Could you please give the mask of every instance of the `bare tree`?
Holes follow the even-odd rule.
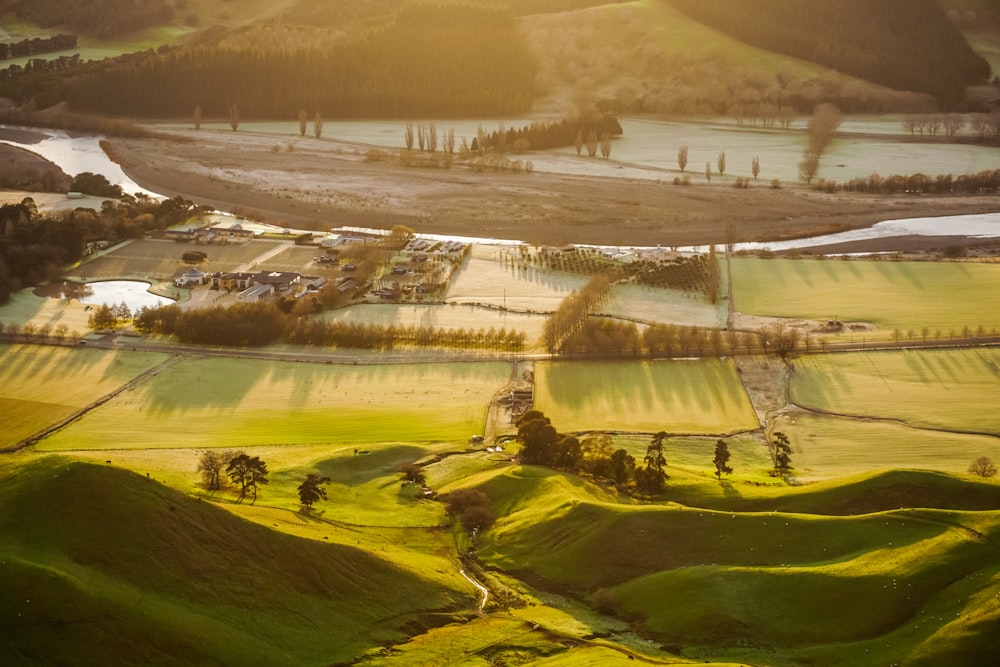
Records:
[[[600,142],[601,154],[604,159],[609,159],[611,152],[611,136],[606,132],[602,134]]]
[[[438,145],[438,135],[437,131],[436,124],[433,122],[429,124],[428,131],[428,151],[432,153],[436,152]]]
[[[238,105],[234,104],[230,106],[230,124],[233,131],[235,131],[238,129],[240,121],[240,113]]]
[[[726,170],[726,155],[724,151],[723,151],[718,154],[717,163],[718,171],[720,175],[724,175]]]
[[[404,144],[407,150],[410,151],[413,149],[414,141],[414,131],[413,124],[410,120],[406,124],[404,131]]]
[[[947,136],[954,137],[965,126],[965,120],[963,116],[959,114],[947,114],[943,120],[943,126]]]
[[[688,148],[686,145],[680,147],[678,151],[678,155],[677,159],[679,167],[682,172],[684,171],[688,163]]]
[[[997,467],[989,457],[983,456],[973,461],[968,468],[969,473],[985,478],[989,478],[995,476],[998,470]]]
[[[313,121],[313,126],[314,134],[316,138],[320,138],[322,136],[323,128],[323,118],[319,111],[317,111],[314,116]]]
[[[706,180],[711,183],[711,173],[712,175],[711,166],[711,162],[706,162],[705,167],[705,172]]]
[[[579,130],[576,136],[574,143],[577,155],[582,155],[582,149],[584,144],[583,131]]]
[[[300,109],[298,115],[298,119],[300,136],[304,136],[306,132],[307,126],[307,111],[304,109]]]
[[[194,111],[193,116],[193,120],[194,126],[196,130],[200,129],[202,120],[202,110],[200,105],[196,105]]]
[[[756,180],[760,172],[760,161],[758,156],[754,156],[752,162],[752,174],[754,179]]]

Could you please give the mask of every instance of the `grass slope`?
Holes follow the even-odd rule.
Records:
[[[422,615],[455,607],[456,593],[401,570],[357,548],[289,537],[237,518],[207,502],[188,497],[139,476],[104,466],[48,458],[18,468],[7,463],[0,471],[0,531],[3,535],[0,593],[0,658],[4,664],[328,664],[348,661],[370,647],[405,636],[403,629],[409,622],[420,628]]]
[[[919,664],[933,664],[934,656],[962,656],[968,665],[987,664],[990,634],[1000,628],[1000,611],[993,598],[1000,571],[1000,486],[941,475],[909,472],[864,476],[801,490],[751,487],[745,498],[726,496],[724,512],[674,504],[638,505],[616,501],[605,492],[573,478],[533,468],[512,468],[490,476],[481,475],[468,480],[489,494],[502,518],[487,536],[480,556],[487,565],[512,573],[541,588],[592,601],[597,593],[623,617],[636,620],[667,647],[691,657],[788,664],[810,658],[818,665],[883,664],[909,657]],[[926,508],[899,511],[900,506]]]

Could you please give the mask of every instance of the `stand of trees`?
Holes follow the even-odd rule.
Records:
[[[0,60],[11,58],[16,58],[76,48],[77,44],[77,36],[70,34],[59,34],[46,38],[40,37],[28,38],[12,43],[0,43]]]
[[[117,115],[142,116],[186,116],[199,104],[205,116],[226,117],[235,103],[247,118],[296,118],[299,108],[323,109],[327,117],[398,117],[402,112],[416,116],[518,114],[529,109],[533,99],[534,63],[521,42],[510,8],[490,5],[449,3],[445,5],[411,4],[401,9],[394,24],[372,30],[355,40],[332,40],[324,47],[236,45],[176,47],[130,55],[77,68],[79,75],[66,77],[57,98],[66,98],[74,110]],[[19,98],[15,89],[2,92]]]
[[[140,236],[150,231],[163,229],[188,217],[195,208],[191,202],[179,197],[161,201],[143,197],[125,196],[120,203],[107,202],[100,212],[89,209],[78,209],[41,216],[30,196],[20,203],[0,206],[0,304],[5,303],[13,291],[58,277],[68,265],[82,258],[88,242],[100,240],[111,242]]]
[[[899,90],[930,93],[942,107],[954,108],[962,101],[965,85],[987,81],[990,74],[989,64],[973,51],[964,38],[951,23],[937,0],[809,0],[744,0],[738,3],[727,0],[667,0],[670,4],[690,17],[754,46],[821,64],[836,70]],[[785,103],[801,107],[796,99]]]
[[[613,282],[612,277],[606,273],[593,276],[587,284],[562,301],[557,309],[546,321],[543,334],[547,349],[550,353],[563,352],[570,338],[582,330],[591,312],[605,300]]]
[[[249,347],[263,346],[282,340],[291,344],[385,350],[401,346],[437,346],[500,352],[521,351],[527,340],[523,332],[505,329],[438,329],[414,326],[387,326],[309,318],[283,310],[280,303],[240,303],[227,307],[220,306],[193,310],[183,310],[174,305],[143,309],[135,318],[134,325],[139,332],[174,335],[183,343],[194,344]]]
[[[971,195],[1000,193],[1000,169],[956,176],[949,174],[930,176],[920,173],[908,175],[895,175],[884,177],[877,174],[873,174],[865,178],[852,179],[842,184],[822,179],[813,184],[816,189],[832,192],[842,190],[850,192],[878,194],[919,193],[963,193]]]

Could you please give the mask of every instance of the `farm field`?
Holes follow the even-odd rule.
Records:
[[[955,474],[965,474],[971,461],[985,455],[996,461],[1000,460],[1000,438],[995,436],[949,432],[938,430],[914,428],[891,420],[884,421],[834,416],[793,410],[777,418],[772,427],[786,434],[793,446],[792,461],[794,468],[791,476],[802,482],[838,478],[860,473],[891,469],[910,469],[933,470]],[[985,404],[979,406],[986,411]]]
[[[83,408],[94,401],[111,392],[167,359],[167,355],[155,353],[131,353],[58,347],[9,345],[0,344],[0,448],[9,447]]]
[[[540,362],[535,365],[536,396],[535,405],[562,431],[602,431],[651,432],[664,431],[685,434],[723,434],[755,429],[759,425],[732,362],[713,359],[696,361]]]
[[[501,253],[506,249],[499,246],[487,246],[476,244],[465,264],[453,274],[445,298],[445,302],[477,303],[512,309],[546,313],[554,311],[567,296],[587,283],[589,277],[564,273],[555,273],[543,270],[534,265],[517,266],[514,251],[509,255],[515,264],[501,262]]]
[[[296,246],[288,243],[286,248],[277,254],[270,257],[256,265],[255,270],[262,271],[294,272],[312,275],[340,275],[339,271],[332,270],[328,265],[323,265],[312,262],[314,257],[323,254],[323,250],[313,246]]]
[[[962,350],[861,352],[830,355],[812,355],[796,359],[790,387],[790,400],[797,405],[842,415],[902,421],[912,426],[958,432],[1000,434],[1000,413],[995,409],[996,399],[1000,394],[1000,350],[992,347]]]
[[[364,366],[339,366],[225,359],[186,359],[164,371],[154,379],[117,398],[37,445],[40,451],[106,449],[112,441],[127,449],[248,447],[289,444],[464,441],[482,429],[486,406],[493,393],[508,380],[510,366],[501,362]]]
[[[751,257],[735,257],[731,259],[735,309],[745,314],[820,320],[863,321],[877,325],[878,331],[866,333],[869,337],[890,338],[897,327],[905,337],[911,330],[916,338],[923,338],[923,328],[928,328],[928,339],[960,335],[964,326],[976,330],[981,324],[987,332],[1000,328],[1000,293],[994,288],[1000,281],[1000,265],[965,262],[929,262],[865,260],[763,259]]]
[[[80,265],[67,273],[68,277],[87,280],[143,278],[162,281],[169,280],[187,270],[188,266],[182,262],[181,257],[187,250],[199,250],[207,253],[208,258],[196,267],[204,272],[231,271],[275,247],[276,241],[254,240],[243,243],[211,245],[194,245],[165,240],[144,239],[131,242],[93,260]]]
[[[31,321],[39,327],[48,324],[54,328],[62,324],[66,325],[70,331],[81,335],[89,330],[89,313],[86,306],[77,300],[51,298],[35,295],[32,288],[25,288],[12,294],[9,302],[0,306],[0,320],[5,324],[15,324],[22,325]]]
[[[386,326],[413,326],[433,328],[487,330],[491,328],[523,331],[527,337],[526,345],[530,348],[541,340],[546,317],[539,314],[513,312],[467,305],[361,304],[326,312],[321,316],[333,321],[355,322]]]
[[[601,313],[614,317],[645,322],[715,328],[725,326],[727,315],[725,302],[720,300],[719,304],[713,305],[700,295],[674,290],[633,285],[616,285],[612,287],[607,305],[601,308]]]

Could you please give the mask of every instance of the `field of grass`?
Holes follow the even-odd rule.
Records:
[[[267,259],[256,266],[257,271],[275,271],[294,272],[311,275],[340,275],[339,271],[331,269],[328,265],[317,264],[313,261],[314,257],[323,254],[323,250],[313,246],[297,246],[289,244],[282,252]]]
[[[485,330],[492,328],[520,331],[527,336],[526,344],[530,347],[541,340],[545,322],[545,315],[513,312],[476,306],[462,305],[361,304],[326,312],[323,316],[331,320],[375,324],[385,326],[414,326],[431,328]]]
[[[635,285],[616,285],[611,290],[608,304],[600,309],[601,313],[616,317],[646,322],[715,328],[724,327],[727,319],[726,302],[720,300],[719,304],[713,305],[698,295],[677,290],[660,289]]]
[[[32,288],[25,288],[12,294],[10,301],[0,306],[0,323],[22,325],[32,321],[38,327],[48,324],[54,328],[62,324],[66,325],[70,332],[84,333],[89,330],[89,313],[86,306],[78,301],[45,297],[35,295]]]
[[[187,359],[169,368],[152,380],[106,404],[64,430],[39,443],[39,450],[109,449],[109,441],[124,449],[249,447],[288,444],[465,441],[470,435],[481,432],[487,404],[494,392],[507,381],[510,366],[499,362],[365,366],[318,365],[231,359]]]
[[[712,359],[699,361],[541,362],[535,365],[536,392],[535,405],[547,415],[559,430],[564,432],[599,430],[701,434],[725,434],[757,428],[757,421],[734,367],[730,362]]]
[[[867,352],[830,355],[811,355],[795,360],[790,389],[790,401],[801,406],[844,415],[898,420],[913,426],[959,432],[1000,434],[1000,415],[992,407],[992,398],[1000,396],[1000,351],[992,347],[962,350]]]
[[[571,292],[580,288],[589,280],[586,276],[550,272],[528,264],[518,266],[516,260],[503,262],[500,254],[506,251],[511,259],[516,258],[516,252],[495,246],[473,245],[471,255],[460,268],[454,272],[444,299],[449,302],[485,304],[517,310],[548,313],[554,311]]]
[[[865,335],[888,338],[897,327],[905,337],[911,330],[915,338],[923,339],[923,328],[928,328],[928,339],[960,335],[965,325],[975,329],[981,325],[988,332],[1000,328],[1000,293],[994,288],[1000,279],[1000,265],[959,262],[921,262],[905,261],[764,259],[749,257],[733,257],[732,262],[735,306],[738,311],[748,314],[821,320],[862,321],[874,323],[879,330]]]
[[[992,635],[1000,626],[1000,611],[992,594],[1000,577],[995,540],[1000,533],[1000,515],[993,509],[1000,498],[1000,485],[919,472],[848,478],[818,488],[742,487],[710,502],[724,511],[672,504],[648,506],[622,504],[594,487],[542,469],[516,468],[469,480],[490,495],[503,517],[488,535],[480,556],[487,564],[584,601],[596,601],[640,623],[646,635],[689,658],[754,664],[885,665],[906,658],[916,664],[986,664]],[[855,516],[823,516],[826,506],[843,513],[866,512]],[[897,507],[928,507],[944,509],[893,510]],[[698,504],[698,495],[686,494],[685,501]]]
[[[125,384],[166,359],[167,355],[155,353],[127,353],[86,349],[38,346],[0,345],[0,448],[9,447],[73,413]]]
[[[995,461],[1000,461],[1000,439],[995,436],[965,434],[911,427],[894,421],[877,421],[801,412],[794,412],[777,419],[772,427],[783,432],[789,437],[793,447],[792,462],[794,467],[793,476],[801,481],[836,478],[861,472],[892,468],[935,470],[959,474],[965,472],[972,461],[981,456],[991,457]]]
[[[467,582],[448,586],[399,567],[375,553],[354,546],[293,537],[240,519],[216,507],[126,471],[52,457],[20,467],[0,466],[0,527],[5,537],[0,547],[5,566],[0,569],[0,652],[6,664],[64,664],[101,661],[110,664],[254,664],[295,665],[346,662],[373,646],[399,641],[437,614],[452,621],[451,611],[465,606]],[[59,641],[52,641],[52,625],[59,626]]]
[[[196,268],[205,272],[230,271],[273,248],[275,242],[258,240],[252,240],[246,243],[197,246],[165,240],[144,239],[131,242],[95,259],[80,265],[65,275],[85,280],[96,280],[116,278],[137,278],[153,280],[169,280],[187,270],[189,266],[182,262],[181,256],[189,250],[200,250],[206,252],[209,257]]]

